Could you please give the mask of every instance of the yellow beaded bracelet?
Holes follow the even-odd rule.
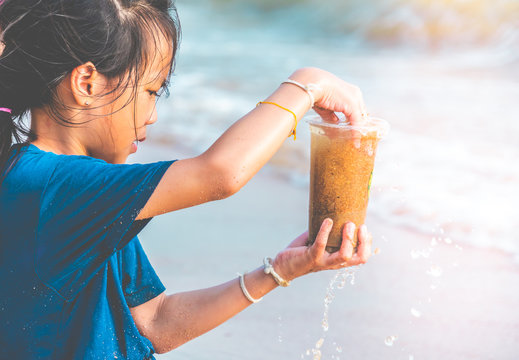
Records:
[[[289,137],[293,135],[294,136],[294,140],[296,140],[296,129],[298,122],[297,116],[296,115],[293,111],[278,104],[273,102],[263,101],[259,101],[256,106],[258,106],[261,104],[269,104],[274,105],[278,107],[291,113],[293,116],[295,120],[295,124],[293,129],[289,136]]]

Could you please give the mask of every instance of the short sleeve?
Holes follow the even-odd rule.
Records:
[[[121,273],[122,285],[124,296],[129,307],[134,307],[142,304],[154,298],[166,290],[149,261],[138,238],[136,237],[118,253],[119,259],[121,266]]]
[[[85,156],[57,155],[55,168],[46,185],[41,198],[39,221],[36,236],[36,270],[39,278],[67,300],[73,298],[110,256],[130,242],[151,219],[135,221],[135,219],[150,197],[166,171],[175,160],[143,164],[111,164],[101,160]]]

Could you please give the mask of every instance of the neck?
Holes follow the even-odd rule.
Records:
[[[31,143],[40,149],[58,154],[73,155],[86,155],[91,156],[81,140],[81,139],[77,130],[81,128],[74,126],[66,126],[51,118],[45,109],[33,109],[31,112],[31,130],[36,136],[36,140],[32,141]]]

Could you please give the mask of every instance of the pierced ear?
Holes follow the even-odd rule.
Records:
[[[99,74],[92,62],[88,62],[73,69],[70,79],[71,83],[70,83],[72,94],[77,104],[82,107],[91,105],[93,101],[93,97],[99,92],[100,85],[97,80]]]

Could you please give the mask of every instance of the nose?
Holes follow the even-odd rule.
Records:
[[[158,115],[156,107],[154,107],[153,111],[149,119],[146,123],[146,125],[150,125],[156,122],[158,118]]]

